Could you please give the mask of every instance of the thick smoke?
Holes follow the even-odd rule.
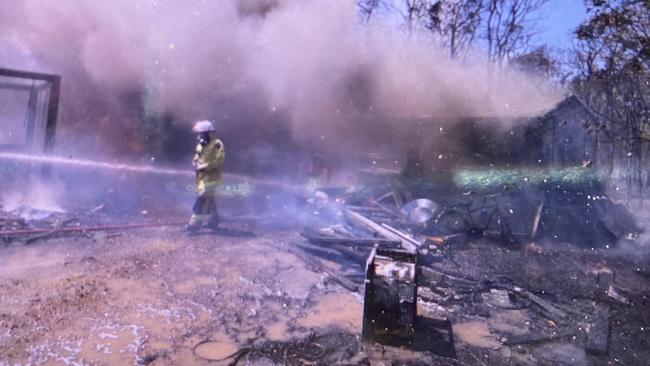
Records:
[[[362,27],[358,22],[354,1],[298,0],[168,0],[115,0],[95,1],[17,0],[0,2],[0,60],[6,67],[34,69],[62,74],[64,83],[61,123],[76,138],[88,135],[85,146],[119,155],[144,153],[147,141],[172,140],[193,120],[200,118],[216,119],[224,136],[241,149],[261,151],[293,145],[312,148],[346,150],[347,146],[357,147],[367,135],[392,136],[405,119],[425,116],[442,124],[476,116],[519,116],[533,114],[549,106],[558,96],[537,81],[513,71],[498,74],[485,67],[480,57],[461,63],[449,60],[443,51],[416,37],[407,37],[387,26]],[[173,153],[182,148],[167,142],[154,148]]]

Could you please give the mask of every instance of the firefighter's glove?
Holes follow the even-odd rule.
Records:
[[[208,164],[206,163],[200,163],[196,162],[198,163],[194,163],[194,167],[195,171],[199,172],[202,171],[206,170],[208,168]]]

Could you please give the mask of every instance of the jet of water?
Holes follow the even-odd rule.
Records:
[[[20,153],[0,152],[0,159],[16,161],[44,163],[63,165],[67,165],[86,168],[117,170],[154,174],[194,176],[195,172],[190,170],[186,170],[165,168],[159,168],[147,165],[137,165],[117,163],[112,163],[103,161],[78,159],[46,155],[35,155]],[[225,178],[237,181],[242,181],[247,183],[271,186],[275,186],[285,190],[303,193],[310,190],[301,185],[292,184],[285,181],[279,181],[268,179],[257,179],[249,176],[236,174],[224,174]]]
[[[45,163],[102,169],[119,170],[132,171],[136,172],[172,175],[194,175],[194,171],[185,170],[162,168],[158,168],[146,165],[134,165],[99,161],[68,158],[58,156],[36,155],[17,153],[0,152],[0,159],[19,161]]]

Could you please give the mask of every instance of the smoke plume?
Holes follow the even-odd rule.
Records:
[[[445,52],[416,37],[408,37],[387,25],[363,26],[358,23],[354,1],[296,0],[182,0],[167,1],[145,0],[18,0],[0,2],[0,62],[6,67],[57,73],[63,76],[62,126],[76,140],[85,135],[86,147],[121,155],[145,153],[148,141],[167,141],[153,150],[173,152],[184,149],[173,142],[179,135],[194,119],[215,119],[222,133],[236,148],[263,151],[273,147],[281,150],[290,146],[345,150],[347,146],[357,147],[365,135],[383,136],[378,140],[390,144],[391,131],[402,128],[404,119],[426,116],[443,124],[470,117],[520,116],[535,113],[549,106],[558,96],[536,80],[514,71],[492,73],[479,57],[461,62],[448,59]]]

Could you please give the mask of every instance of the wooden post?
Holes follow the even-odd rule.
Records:
[[[51,153],[54,145],[55,135],[57,123],[58,112],[60,96],[61,80],[61,76],[55,76],[50,80],[52,84],[50,91],[50,96],[47,109],[47,117],[45,131],[45,136],[44,153],[47,154]]]

